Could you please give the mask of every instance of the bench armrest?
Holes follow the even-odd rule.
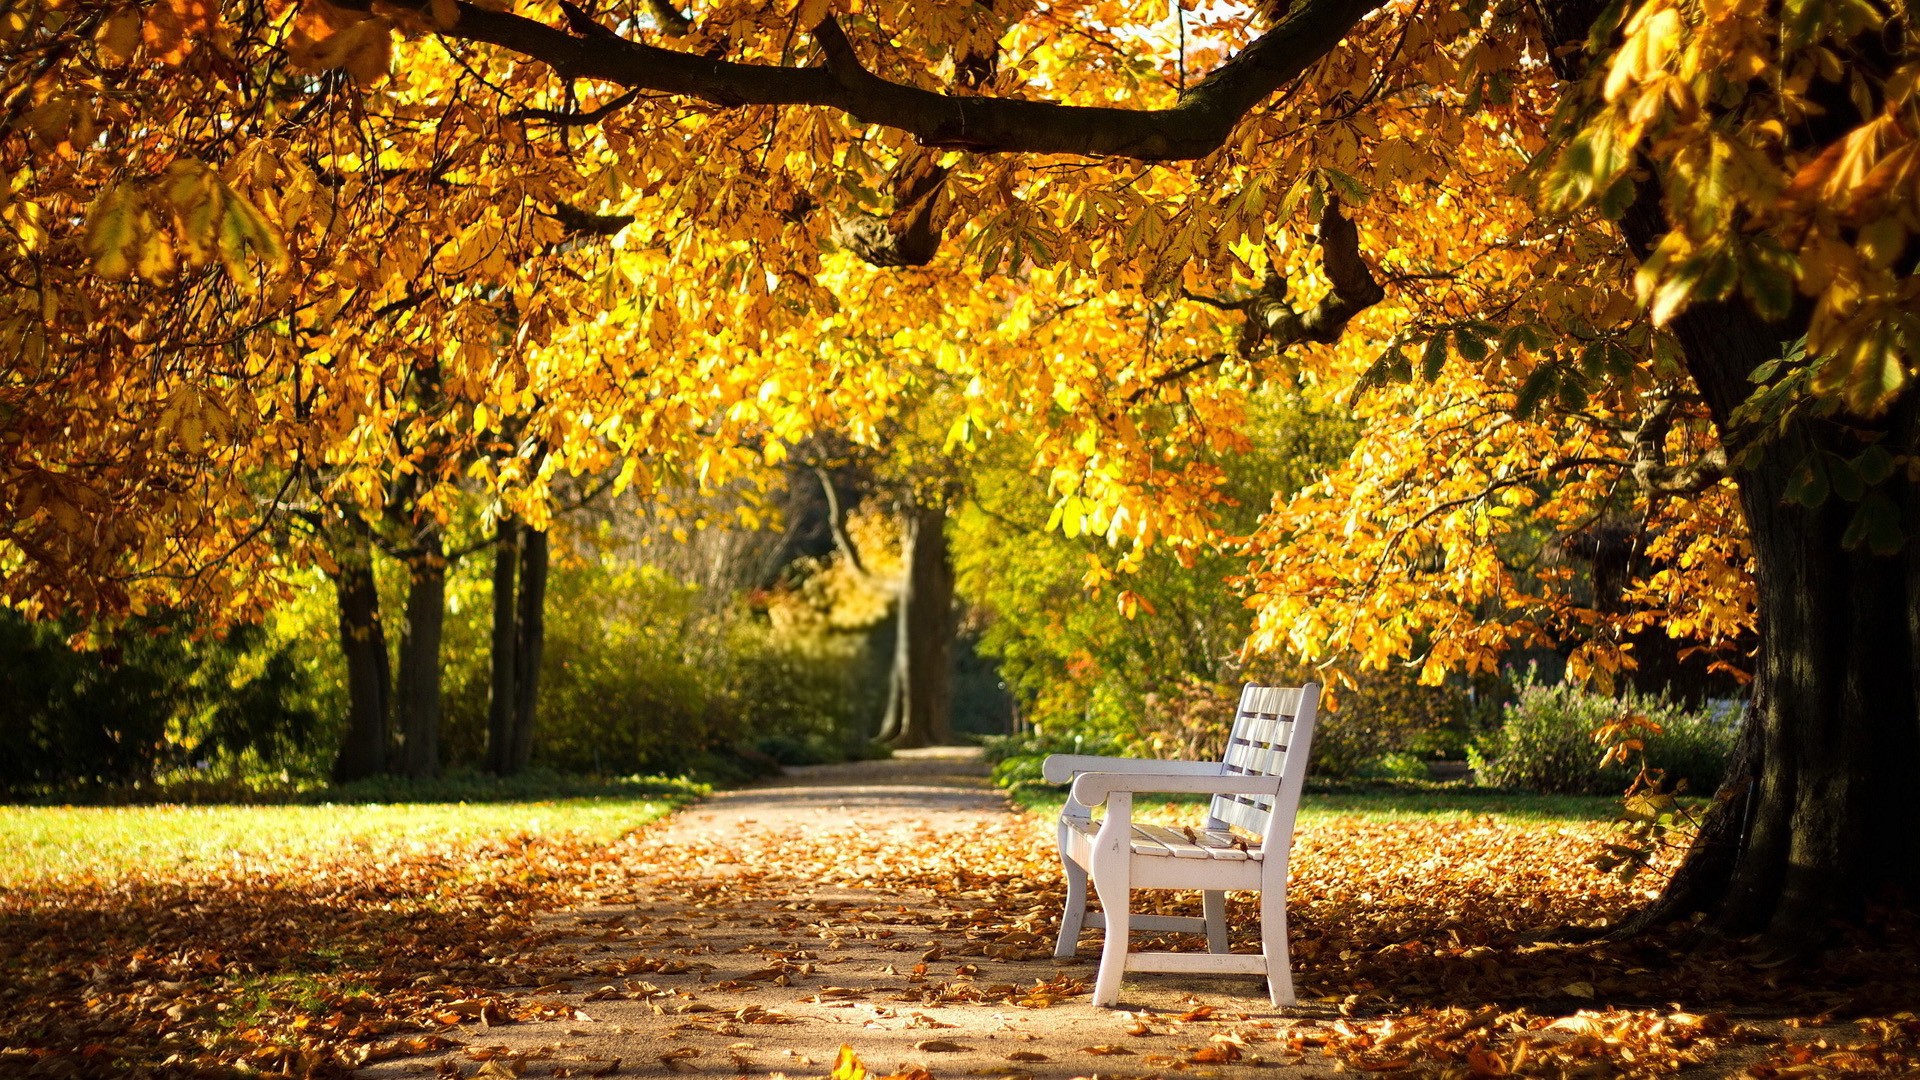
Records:
[[[1169,794],[1205,794],[1218,795],[1237,794],[1278,796],[1282,777],[1235,774],[1198,775],[1190,773],[1120,773],[1103,771],[1082,773],[1072,782],[1071,799],[1087,808],[1105,803],[1110,792],[1145,792]]]
[[[1195,775],[1208,776],[1220,774],[1222,767],[1218,761],[1190,761],[1061,754],[1052,754],[1043,761],[1043,778],[1050,783],[1067,783],[1077,774],[1092,772],[1124,774]]]

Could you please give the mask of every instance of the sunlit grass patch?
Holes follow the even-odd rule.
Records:
[[[516,837],[565,838],[578,843],[603,844],[659,818],[705,790],[688,782],[659,780],[628,794],[568,798],[258,806],[0,807],[0,885],[75,878],[113,878],[131,874],[190,877],[211,871],[274,863],[400,857],[442,847]]]

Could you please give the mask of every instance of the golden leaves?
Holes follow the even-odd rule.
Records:
[[[174,162],[154,184],[124,182],[107,187],[87,210],[85,248],[98,273],[113,280],[135,276],[152,282],[169,278],[176,267],[176,245],[190,267],[201,268],[216,259],[240,285],[251,285],[261,267],[271,274],[285,270],[288,255],[277,231],[254,206],[203,164],[185,159]],[[156,210],[168,212],[172,229],[162,229]]]
[[[1920,227],[1920,202],[1898,194],[1920,171],[1913,133],[1920,128],[1909,101],[1916,67],[1900,56],[1890,68],[1874,59],[1878,47],[1861,43],[1882,19],[1871,4],[1792,4],[1774,14],[1747,0],[1691,6],[1664,0],[1647,0],[1631,11],[1621,43],[1585,91],[1595,95],[1564,129],[1565,144],[1544,176],[1543,193],[1554,207],[1596,206],[1609,217],[1623,213],[1632,190],[1627,171],[1636,152],[1659,171],[1670,230],[1636,277],[1636,293],[1657,325],[1666,323],[1694,304],[1741,295],[1764,319],[1785,319],[1798,295],[1812,300],[1806,359],[1814,377],[1801,384],[1814,397],[1871,417],[1885,408],[1908,383],[1912,329],[1895,312],[1913,302],[1894,255]],[[1835,119],[1822,145],[1790,133],[1798,117],[1818,113]]]
[[[122,7],[103,20],[95,34],[94,41],[102,63],[108,67],[123,67],[132,62],[136,50],[141,42],[144,20],[139,10],[133,7]]]
[[[218,20],[218,0],[160,0],[148,8],[139,35],[153,58],[162,64],[179,65],[216,31]],[[119,30],[113,30],[115,23],[125,17],[124,11],[110,18],[103,30],[111,30],[118,35],[125,35],[124,23]],[[116,54],[131,57],[131,48],[125,48],[124,38],[115,38]]]
[[[110,278],[124,278],[133,271],[141,243],[140,217],[145,211],[136,192],[128,185],[122,184],[106,189],[88,211],[85,239],[86,249],[99,273]]]
[[[303,0],[288,45],[289,55],[295,65],[310,70],[345,69],[361,87],[372,87],[387,77],[392,62],[393,22],[390,18],[335,6],[323,0]],[[437,6],[432,13],[436,21],[448,13]],[[457,7],[451,17],[457,20]]]

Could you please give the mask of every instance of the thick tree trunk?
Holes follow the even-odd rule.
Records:
[[[389,690],[391,683],[390,664],[372,565],[372,548],[364,526],[353,527],[335,552],[336,569],[333,580],[336,588],[340,646],[347,670],[349,727],[332,768],[332,779],[338,784],[379,774],[387,770],[391,728]]]
[[[946,515],[944,507],[907,506],[903,528],[903,560],[906,570],[898,606],[895,654],[891,673],[887,708],[878,737],[896,748],[913,748],[944,744],[951,739],[954,574],[944,530]]]
[[[523,529],[520,554],[520,588],[517,605],[517,628],[514,651],[516,675],[516,690],[513,715],[510,765],[513,772],[523,771],[530,762],[538,700],[538,675],[544,644],[544,608],[550,558],[549,536],[545,530]]]
[[[446,565],[437,535],[422,543],[422,550],[409,560],[409,589],[400,649],[398,708],[402,743],[401,773],[419,779],[438,775],[440,767],[438,744],[442,686],[441,649],[445,612]]]
[[[1912,795],[1920,754],[1920,524],[1916,486],[1898,469],[1884,486],[1903,510],[1907,543],[1902,555],[1880,557],[1841,542],[1857,504],[1832,494],[1812,509],[1787,499],[1794,474],[1824,453],[1851,459],[1873,440],[1896,457],[1916,450],[1912,400],[1881,420],[1800,415],[1785,428],[1743,433],[1732,426],[1733,413],[1753,389],[1749,374],[1806,335],[1805,313],[1770,324],[1737,299],[1692,305],[1670,325],[1729,453],[1752,544],[1758,601],[1760,645],[1751,706],[1730,777],[1666,894],[1641,923],[1703,911],[1725,933],[1761,932],[1779,950],[1798,951],[1821,940],[1834,922],[1856,918],[1868,900],[1905,890],[1910,905],[1920,885],[1920,799]],[[1584,73],[1583,43],[1606,0],[1561,0],[1538,8],[1557,71],[1570,80]],[[1650,166],[1620,224],[1628,245],[1644,259],[1667,230],[1656,171]]]
[[[490,645],[491,670],[487,754],[487,769],[497,775],[514,773],[514,728],[518,702],[518,614],[516,591],[523,527],[516,519],[503,516],[497,521],[492,582],[492,629]]]
[[[1763,932],[1773,945],[1792,952],[1820,942],[1833,922],[1854,919],[1868,900],[1920,889],[1920,805],[1912,780],[1920,766],[1920,708],[1916,708],[1916,583],[1920,583],[1911,538],[1904,554],[1886,557],[1843,546],[1842,537],[1858,505],[1833,495],[1812,509],[1786,499],[1793,474],[1817,453],[1857,454],[1863,443],[1827,420],[1806,419],[1749,451],[1736,473],[1755,557],[1762,643],[1743,753],[1751,758],[1721,793],[1722,804],[1741,809],[1709,822],[1671,887],[1667,915],[1704,910],[1728,933]]]

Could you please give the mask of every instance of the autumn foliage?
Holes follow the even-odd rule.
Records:
[[[1868,0],[1490,4],[1327,0],[1191,11],[1087,0],[1058,4],[477,3],[460,0],[35,0],[0,14],[0,600],[31,615],[115,619],[186,606],[207,626],[260,616],[314,568],[350,592],[376,545],[405,561],[412,589],[400,680],[407,771],[434,771],[439,611],[461,531],[547,526],[581,483],[654,497],[759,484],[817,438],[962,462],[996,436],[1014,435],[1060,535],[1106,542],[1082,580],[1127,614],[1140,608],[1126,577],[1150,557],[1234,553],[1252,613],[1247,656],[1327,667],[1333,680],[1404,664],[1426,682],[1493,673],[1515,649],[1560,649],[1572,675],[1605,687],[1687,662],[1757,687],[1732,783],[1667,910],[1800,947],[1889,889],[1915,888],[1920,815],[1908,782],[1919,759],[1920,443],[1913,374],[1920,224],[1920,34],[1907,7]],[[1225,463],[1263,436],[1249,402],[1269,383],[1358,423],[1348,454],[1234,525]],[[343,648],[371,636],[343,616]]]

